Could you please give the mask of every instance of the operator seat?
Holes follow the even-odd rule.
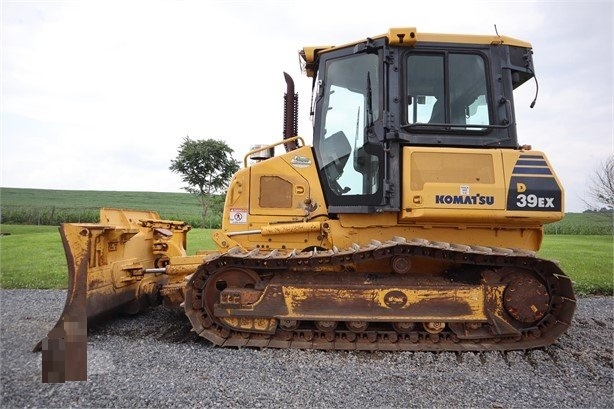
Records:
[[[321,166],[329,182],[330,187],[338,194],[346,193],[349,189],[340,187],[337,181],[341,176],[349,158],[351,151],[351,146],[348,139],[343,131],[338,131],[329,137],[323,140],[320,145],[320,155],[322,162]]]

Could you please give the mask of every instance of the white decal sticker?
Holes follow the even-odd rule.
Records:
[[[296,168],[305,168],[311,165],[311,161],[309,158],[300,156],[295,156],[291,161],[292,166]]]
[[[230,224],[247,224],[248,213],[247,209],[233,208],[230,209],[230,214],[229,218]]]
[[[521,208],[526,208],[524,207],[533,208],[555,208],[554,203],[554,197],[540,197],[533,194],[526,195],[524,194],[517,195],[517,200],[516,205]]]
[[[461,185],[460,188],[460,195],[470,195],[470,187],[467,185]]]

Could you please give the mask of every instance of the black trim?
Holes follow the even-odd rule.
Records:
[[[509,184],[507,203],[507,210],[522,211],[538,211],[561,212],[563,207],[562,198],[562,191],[555,178],[549,177],[512,176]]]
[[[552,174],[551,170],[547,167],[546,168],[532,167],[515,167],[512,172],[513,175],[550,175]]]
[[[318,63],[318,78],[322,83],[325,90],[327,86],[327,62],[355,57],[361,54],[375,54],[379,57],[378,70],[378,78],[371,78],[373,88],[377,89],[379,105],[372,108],[378,119],[370,126],[365,123],[365,136],[368,140],[368,149],[365,141],[364,147],[369,150],[368,154],[378,157],[378,190],[372,194],[340,194],[345,186],[340,186],[335,192],[329,183],[329,178],[323,169],[326,164],[321,151],[325,140],[323,136],[325,116],[323,112],[324,98],[318,98],[315,105],[314,138],[314,150],[320,181],[326,200],[329,213],[371,213],[386,206],[385,183],[385,166],[387,161],[385,157],[384,146],[384,109],[386,105],[387,93],[385,86],[387,65],[383,63],[386,42],[382,39],[369,43],[364,47],[351,47],[334,50],[320,56]],[[351,163],[346,166],[353,166]]]
[[[520,159],[516,162],[516,166],[536,166],[536,167],[540,166],[547,167],[548,165],[545,160],[526,160]]]

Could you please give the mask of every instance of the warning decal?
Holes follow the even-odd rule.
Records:
[[[231,208],[230,211],[229,220],[230,224],[247,224],[248,213],[247,209],[237,208]]]

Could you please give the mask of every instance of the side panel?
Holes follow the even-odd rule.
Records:
[[[500,153],[496,151],[478,150],[441,149],[433,150],[410,148],[404,148],[403,172],[404,198],[403,203],[404,211],[411,207],[427,209],[454,209],[458,208],[480,210],[502,210],[505,206],[505,192],[504,185],[500,182],[504,179]]]
[[[543,153],[534,151],[523,151],[504,149],[472,149],[403,147],[402,177],[403,183],[401,222],[448,221],[488,224],[497,226],[514,225],[519,223],[537,225],[560,220],[563,216],[563,195],[561,186]]]
[[[271,249],[280,248],[301,249],[311,246],[322,246],[322,237],[320,231],[307,222],[317,216],[326,216],[327,211],[312,149],[308,147],[303,147],[285,154],[262,161],[237,172],[230,184],[225,206],[221,235],[232,238],[233,244],[237,244],[244,248],[256,248]]]
[[[235,173],[232,178],[227,191],[222,220],[222,229],[224,232],[236,230],[246,230],[248,222],[250,187],[249,178],[250,168],[244,168]]]
[[[305,159],[293,162],[289,162],[282,156],[269,159],[252,166],[250,170],[250,196],[249,200],[250,216],[262,215],[267,216],[288,216],[295,219],[305,217],[304,203],[306,199],[310,197],[310,185],[309,181],[302,172],[306,168],[315,166],[310,157],[298,155]]]

